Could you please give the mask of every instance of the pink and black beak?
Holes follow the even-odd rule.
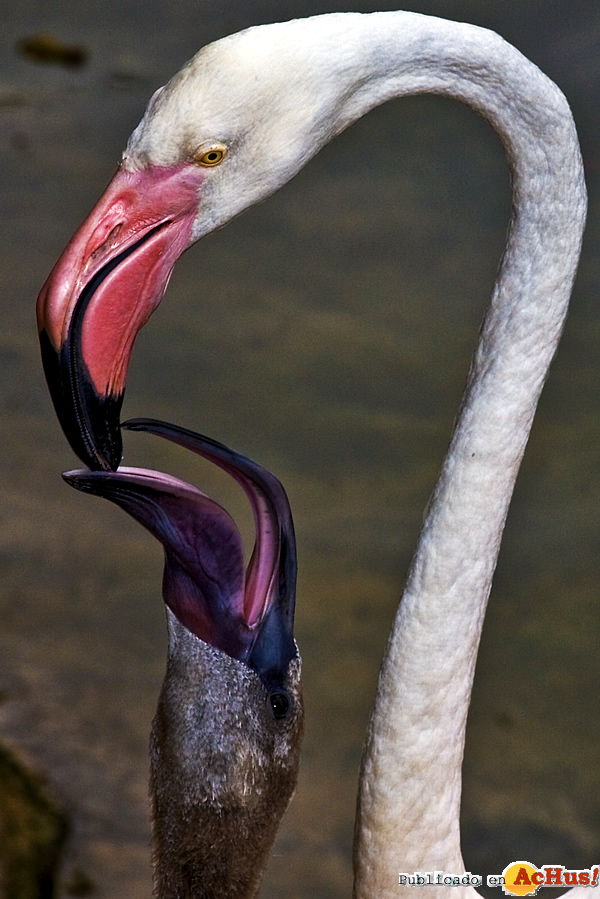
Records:
[[[41,291],[37,303],[37,316],[45,373],[59,421],[76,455],[92,469],[117,470],[122,453],[119,419],[129,362],[135,337],[160,302],[177,258],[193,242],[192,231],[198,207],[199,189],[205,174],[196,166],[185,163],[169,167],[153,167],[131,172],[121,166],[100,200],[68,244]]]
[[[241,536],[233,520],[222,507],[191,485],[162,473],[141,469],[123,468],[116,472],[77,470],[62,475],[66,481],[77,489],[105,497],[120,506],[148,529],[163,545],[165,552],[163,600],[183,625],[199,638],[249,666],[270,687],[284,682],[289,663],[297,654],[293,633],[297,563],[294,530],[288,499],[281,484],[273,475],[247,458],[210,439],[167,423],[146,419],[136,419],[124,424],[123,428],[160,435],[212,461],[233,476],[246,492],[253,510],[256,530],[255,546],[246,571]]]

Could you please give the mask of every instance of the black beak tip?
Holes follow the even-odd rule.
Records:
[[[96,470],[116,471],[121,462],[123,453],[122,436],[120,426],[120,414],[123,398],[122,394],[117,397],[100,397],[92,388],[87,393],[85,400],[85,420],[83,424],[83,433],[77,432],[84,446],[84,454],[77,453],[89,468]]]
[[[70,470],[72,471],[63,472],[61,476],[65,482],[71,486],[76,489],[81,489],[80,481],[81,471],[75,470]]]
[[[44,371],[56,413],[64,433],[72,449],[82,462],[92,470],[116,471],[122,458],[122,439],[120,427],[120,412],[123,400],[123,394],[116,396],[99,396],[85,370],[79,370],[74,378],[69,361],[69,351],[68,344],[57,353],[44,330],[39,334]]]
[[[64,482],[74,489],[80,492],[87,492],[83,485],[80,481],[79,477],[80,473],[79,471],[70,471],[66,472],[63,472],[61,476]]]

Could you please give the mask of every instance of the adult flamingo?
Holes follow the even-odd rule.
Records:
[[[447,95],[470,105],[493,125],[505,147],[513,182],[513,213],[504,256],[484,321],[452,441],[431,502],[383,663],[363,757],[355,842],[355,895],[360,898],[398,896],[397,870],[434,869],[461,870],[459,811],[465,725],[482,623],[507,510],[539,395],[561,332],[579,256],[586,204],[580,153],[572,117],[562,94],[537,68],[495,34],[476,27],[410,13],[334,14],[251,29],[204,48],[152,99],[143,120],[131,136],[118,171],[101,200],[73,238],[39,295],[38,318],[46,373],[59,418],[75,451],[93,468],[116,469],[121,455],[118,418],[133,339],[162,297],[173,263],[186,247],[282,186],[326,143],[370,109],[393,97],[423,92]]]

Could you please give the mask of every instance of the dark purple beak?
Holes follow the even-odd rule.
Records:
[[[117,472],[80,470],[64,473],[63,478],[76,489],[102,496],[119,505],[148,529],[163,545],[165,552],[163,600],[185,627],[199,638],[251,667],[268,684],[283,682],[290,661],[297,656],[293,633],[296,575],[297,566],[294,530],[288,499],[280,482],[270,473],[249,459],[206,437],[161,421],[137,419],[124,423],[123,428],[160,435],[212,461],[235,478],[245,491],[253,508],[256,531],[255,546],[246,571],[241,536],[233,520],[222,507],[191,485],[162,473],[143,469],[121,468]]]

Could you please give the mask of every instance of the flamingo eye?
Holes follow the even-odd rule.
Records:
[[[274,689],[269,693],[268,700],[272,713],[276,720],[281,720],[287,716],[291,709],[292,703],[291,698],[287,692],[281,689]]]
[[[201,149],[197,151],[194,158],[197,164],[206,167],[213,167],[217,166],[222,162],[226,155],[227,149],[223,146],[213,146],[207,149]]]

